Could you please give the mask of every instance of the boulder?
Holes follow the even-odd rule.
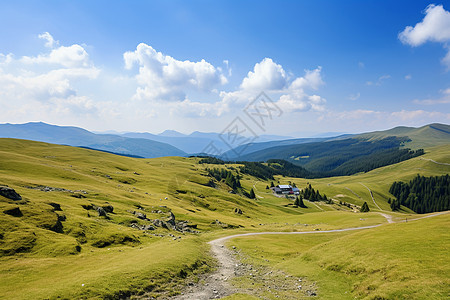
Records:
[[[3,211],[6,214],[16,217],[22,217],[23,215],[19,207],[17,207]]]
[[[140,212],[135,212],[135,216],[140,219],[145,220],[147,220],[146,214],[144,214]]]
[[[22,200],[22,197],[13,189],[6,186],[0,186],[0,196],[2,196],[9,199],[14,200]]]
[[[175,227],[175,217],[173,213],[171,212],[169,212],[169,216],[166,222],[169,224],[173,227]]]
[[[101,207],[108,213],[112,213],[114,209],[112,205],[108,205]]]
[[[239,208],[235,208],[234,211],[234,213],[238,214],[242,214],[244,212]]]
[[[56,203],[52,203],[54,202],[50,203],[46,203],[49,205],[53,207],[53,211],[62,211],[60,204]]]
[[[102,216],[106,217],[107,215],[106,211],[102,208],[104,207],[97,207],[98,216]]]

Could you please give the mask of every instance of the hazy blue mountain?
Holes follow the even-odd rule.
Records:
[[[165,156],[185,156],[185,152],[169,144],[142,138],[130,138],[122,136],[109,134],[96,134],[81,128],[76,127],[52,125],[40,122],[32,122],[24,124],[0,124],[0,137],[7,138],[14,138],[23,139],[74,146],[81,146],[118,153],[130,155],[135,155],[149,158]]]
[[[171,137],[185,137],[186,135],[182,133],[178,132],[174,130],[165,130],[165,131],[157,135],[160,135],[158,136]]]
[[[130,132],[122,134],[122,136],[132,138],[144,138],[169,144],[189,154],[204,154],[219,155],[231,150],[233,145],[226,144],[226,134],[222,134],[213,132],[205,132],[195,131],[188,135],[183,134],[173,130],[167,130],[162,133],[156,135],[151,133],[145,132],[141,133],[135,132]],[[277,140],[282,140],[290,138],[286,136],[270,135],[261,135],[255,140],[258,142],[263,142]]]

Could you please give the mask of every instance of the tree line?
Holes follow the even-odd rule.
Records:
[[[408,183],[397,181],[392,184],[389,191],[397,199],[388,199],[392,210],[399,210],[401,205],[409,208],[419,214],[450,210],[450,178],[448,174],[441,176],[437,176],[427,177],[418,175]]]

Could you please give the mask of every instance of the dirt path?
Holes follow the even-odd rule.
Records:
[[[450,163],[443,163],[435,161],[435,160],[423,158],[422,157],[419,159],[426,160],[432,162],[436,164],[448,166],[450,166]]]
[[[384,210],[382,209],[381,209],[377,203],[376,203],[374,198],[373,195],[372,191],[364,184],[363,183],[359,183],[362,185],[367,188],[367,189],[369,192],[374,204],[375,204],[375,206],[380,210]]]
[[[281,235],[316,234],[349,231],[367,229],[377,227],[381,225],[373,225],[371,226],[321,231],[289,232],[265,232],[238,234],[217,239],[210,242],[212,255],[218,262],[218,269],[204,278],[201,283],[190,286],[180,295],[170,299],[183,300],[193,300],[218,299],[232,294],[238,292],[238,289],[231,286],[230,281],[236,274],[241,273],[242,264],[235,260],[233,253],[225,245],[225,241],[238,237],[243,237],[259,235]]]
[[[384,213],[378,213],[381,215],[386,218],[387,222],[390,223],[394,223],[394,220],[393,222],[392,216]]]
[[[185,300],[193,300],[218,299],[239,292],[239,289],[233,287],[230,282],[238,274],[242,273],[242,264],[236,260],[232,251],[225,246],[225,242],[231,239],[239,237],[244,237],[260,235],[289,235],[312,234],[334,233],[338,232],[353,231],[374,228],[384,225],[382,224],[368,226],[320,231],[288,232],[264,232],[237,234],[220,238],[209,242],[211,246],[211,254],[218,262],[218,269],[211,274],[207,274],[200,284],[189,286],[182,294],[170,299]],[[407,221],[413,221],[421,219],[428,218],[450,213],[449,211],[431,214],[427,216],[416,218]],[[393,220],[391,215],[380,213],[386,219],[388,223],[398,223]],[[399,222],[406,222],[406,220],[398,221]]]

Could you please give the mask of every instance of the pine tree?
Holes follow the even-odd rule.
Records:
[[[250,191],[249,197],[250,199],[254,199],[256,196],[254,192],[253,187]]]
[[[270,187],[273,188],[274,186],[274,184],[272,180]]]
[[[297,197],[298,201],[298,206],[302,208],[306,208],[308,207],[304,204],[303,200],[303,196],[301,194],[300,197]]]
[[[368,206],[367,202],[364,202],[364,203],[361,208],[360,211],[361,212],[369,212],[370,210]]]

